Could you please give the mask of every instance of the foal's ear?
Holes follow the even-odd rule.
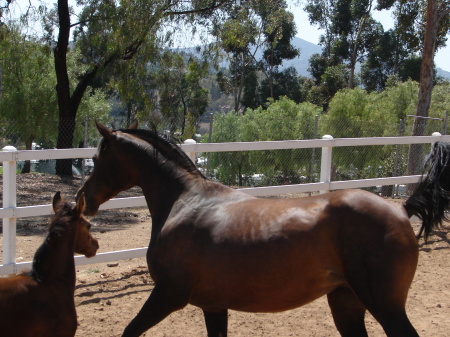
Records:
[[[138,125],[138,121],[136,121],[132,123],[128,128],[129,129],[137,129]]]
[[[100,134],[105,138],[110,138],[112,131],[105,126],[101,124],[96,121],[95,120],[96,126]]]
[[[76,204],[77,215],[80,216],[83,212],[85,208],[86,203],[85,200],[85,196],[84,191],[78,198]]]
[[[62,205],[62,200],[61,195],[59,190],[58,192],[56,192],[53,198],[52,204],[53,208],[53,211],[56,213],[58,210],[60,206],[61,203]]]

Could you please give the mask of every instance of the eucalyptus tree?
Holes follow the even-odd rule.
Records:
[[[260,6],[256,9],[261,18],[264,38],[263,43],[263,54],[261,60],[258,62],[260,70],[264,73],[269,84],[270,93],[270,97],[274,98],[273,86],[274,84],[274,77],[283,61],[292,59],[300,55],[300,51],[291,44],[291,41],[297,32],[293,16],[293,14],[285,10],[285,1],[277,1],[269,6]]]
[[[234,100],[234,111],[240,111],[243,98],[251,90],[249,86],[248,78],[255,78],[256,67],[251,47],[255,45],[258,34],[257,21],[253,13],[248,7],[242,6],[233,6],[228,9],[230,14],[229,19],[217,26],[213,33],[217,36],[219,45],[228,56],[229,66],[229,76],[225,76],[224,71],[219,71],[217,75],[217,79],[222,91],[233,96]]]
[[[351,88],[355,86],[355,68],[357,63],[362,61],[374,47],[379,37],[383,32],[382,26],[372,18],[372,11],[389,8],[394,0],[389,1],[379,1],[375,4],[375,0],[308,0],[305,9],[308,13],[310,22],[315,25],[324,30],[324,34],[320,38],[320,44],[324,47],[323,54],[327,62],[327,66],[335,66],[341,63],[345,63],[349,70],[349,76],[348,87]]]
[[[410,78],[417,81],[420,73],[420,62],[418,71],[414,72],[409,66],[416,64],[417,57],[413,55],[411,56],[405,45],[400,43],[397,33],[392,29],[385,32],[379,37],[378,41],[367,57],[361,65],[361,82],[368,91],[380,91],[384,90],[388,77],[395,76],[403,80]]]
[[[159,89],[159,107],[162,114],[169,123],[168,127],[172,133],[180,131],[183,139],[194,138],[194,136],[199,119],[205,112],[208,105],[208,90],[203,88],[201,84],[201,80],[206,77],[208,68],[207,63],[198,61],[192,57],[188,57],[187,63],[184,59],[183,55],[166,51],[162,56],[160,62],[160,69],[156,76],[156,83]]]
[[[292,46],[291,41],[296,33],[296,29],[293,14],[287,11],[286,0],[265,0],[263,1],[237,1],[227,7],[229,15],[227,21],[218,24],[213,32],[218,39],[218,43],[228,57],[229,63],[229,76],[224,72],[218,73],[218,79],[225,92],[232,93],[235,99],[234,111],[245,111],[245,107],[255,107],[265,102],[266,98],[274,98],[274,77],[280,77],[278,68],[284,60],[294,58],[299,55],[299,50]],[[269,94],[265,97],[258,97],[261,76],[265,79]]]
[[[450,32],[450,0],[433,0],[413,2],[409,1],[402,1],[399,6],[401,10],[399,20],[401,27],[405,27],[405,34],[411,31],[424,32],[418,36],[424,37],[421,44],[413,37],[416,34],[409,34],[411,42],[411,46],[420,45],[422,49],[422,58],[420,80],[420,85],[415,119],[412,131],[412,136],[420,136],[425,134],[426,119],[430,106],[432,94],[433,82],[434,57],[436,49],[445,43],[447,34]],[[420,173],[421,167],[418,163],[422,162],[423,154],[423,146],[420,144],[414,144],[410,146],[408,165],[408,174],[416,174]],[[425,31],[422,30],[423,25],[423,20],[425,20]],[[410,24],[413,19],[415,24]],[[407,7],[406,11],[403,7]]]

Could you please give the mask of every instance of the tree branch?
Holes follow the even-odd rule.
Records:
[[[107,66],[111,63],[118,58],[118,54],[114,53],[107,58],[103,63],[98,63],[90,70],[86,72],[78,83],[75,89],[72,94],[71,99],[71,103],[73,107],[76,107],[75,111],[77,110],[87,88],[92,82],[100,68],[103,68]]]

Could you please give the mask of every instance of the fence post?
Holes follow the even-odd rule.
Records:
[[[321,164],[320,182],[325,182],[329,183],[331,180],[331,165],[332,151],[332,147],[330,146],[328,147],[322,147]],[[330,135],[325,135],[321,138],[324,139],[331,140],[334,138]],[[328,190],[322,190],[318,193],[322,194],[328,192]]]
[[[16,207],[16,161],[3,162],[3,208],[12,208]],[[16,218],[3,218],[3,265],[11,264],[15,264],[16,254]],[[14,152],[18,150],[12,146],[4,146],[3,151]]]
[[[189,157],[194,164],[195,164],[195,154],[197,153],[193,152],[187,152],[188,157]],[[196,141],[192,139],[186,139],[184,142],[184,144],[196,144]]]

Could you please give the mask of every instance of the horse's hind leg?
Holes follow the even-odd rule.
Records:
[[[227,335],[228,313],[227,309],[219,311],[211,311],[203,310],[205,322],[206,323],[207,333],[208,337],[226,337]]]
[[[401,312],[396,313],[392,313],[388,312],[388,313],[381,316],[374,314],[374,317],[379,321],[382,326],[388,337],[420,337],[410,322],[404,310],[399,311]]]
[[[366,309],[363,304],[359,301],[350,289],[343,287],[339,287],[327,295],[329,304],[335,324],[342,337],[361,337],[368,336],[367,333],[364,322],[365,313]]]
[[[417,337],[419,336],[407,317],[405,306],[407,299],[409,289],[415,273],[418,256],[417,242],[412,232],[407,241],[405,240],[390,241],[386,239],[384,249],[378,256],[374,249],[371,255],[371,259],[367,259],[364,268],[354,269],[347,277],[348,283],[355,295],[359,300],[382,326],[385,332],[388,337]],[[393,234],[392,238],[397,238]]]
[[[182,300],[182,296],[176,296],[173,291],[168,290],[163,286],[155,285],[155,287],[147,300],[137,315],[129,324],[125,329],[122,337],[137,337],[161,321],[171,313],[183,308],[187,303],[187,301]]]

